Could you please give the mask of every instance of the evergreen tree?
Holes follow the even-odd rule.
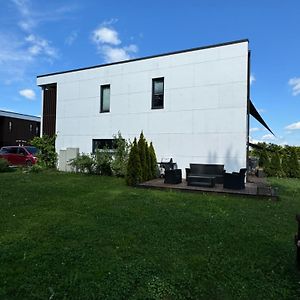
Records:
[[[146,181],[147,179],[147,172],[148,174],[147,168],[147,164],[146,149],[147,145],[143,132],[143,130],[140,135],[140,137],[138,143],[138,151],[140,158],[142,174],[142,181]]]
[[[140,158],[138,146],[136,138],[135,138],[130,150],[127,168],[126,177],[126,183],[129,185],[134,186],[141,182],[142,180],[142,171]]]
[[[146,175],[146,179],[144,180],[148,180],[152,179],[151,170],[151,166],[150,155],[148,143],[146,140],[145,146],[145,150],[146,164],[146,169],[145,171]]]
[[[153,179],[157,177],[157,161],[155,151],[152,143],[151,141],[149,148],[150,167],[150,171],[151,179]]]

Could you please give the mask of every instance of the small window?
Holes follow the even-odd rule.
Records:
[[[31,133],[32,133],[33,127],[31,123],[29,126],[29,128]]]
[[[157,78],[152,80],[152,109],[162,109],[164,106],[164,78]]]
[[[92,152],[95,153],[97,149],[98,150],[102,150],[105,149],[114,150],[115,148],[115,144],[113,139],[93,139],[92,142]]]
[[[8,131],[11,132],[12,132],[12,123],[10,120],[8,123]]]
[[[40,134],[39,133],[39,128],[40,127],[36,126],[35,131],[36,131],[36,135]]]
[[[100,111],[101,113],[110,112],[110,85],[102,85],[101,88],[101,104]]]

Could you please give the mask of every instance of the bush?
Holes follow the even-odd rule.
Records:
[[[55,143],[56,135],[55,135],[51,137],[46,135],[42,136],[44,137],[37,137],[33,138],[30,142],[31,145],[39,149],[39,152],[37,156],[38,158],[38,164],[45,168],[56,168],[57,158],[57,154],[55,150]]]
[[[111,166],[112,160],[112,155],[109,150],[110,149],[104,149],[102,150],[97,150],[94,156],[95,173],[101,175],[111,176],[112,174],[112,170]]]
[[[265,167],[265,172],[266,172],[268,176],[277,177],[282,177],[283,175],[281,164],[280,157],[278,152],[274,152],[276,153],[272,153],[271,160],[267,167]]]
[[[298,158],[297,153],[295,148],[293,148],[290,150],[290,154],[288,162],[289,173],[289,177],[295,178],[299,178],[300,176],[300,171]]]
[[[263,168],[268,168],[269,164],[269,159],[268,154],[266,150],[267,149],[263,149],[260,153],[259,160],[259,166]]]
[[[111,162],[111,168],[113,172],[114,175],[120,177],[125,177],[126,175],[127,166],[128,162],[129,154],[129,146],[128,142],[124,139],[123,138],[120,132],[117,133],[119,134],[112,136],[114,137],[114,141],[115,151],[113,155],[113,158]]]
[[[82,154],[77,155],[77,157],[71,160],[70,161],[70,166],[77,172],[92,174],[94,169],[94,159],[90,156],[86,154],[82,153]]]
[[[9,171],[9,165],[7,160],[2,158],[0,158],[0,172],[5,172]]]
[[[136,138],[135,138],[130,150],[128,162],[126,177],[126,183],[131,186],[135,186],[136,185],[142,181],[142,170],[140,158],[139,151]]]

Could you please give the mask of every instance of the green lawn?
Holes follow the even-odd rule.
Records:
[[[278,202],[248,198],[146,190],[126,187],[123,180],[115,178],[55,173],[23,174],[19,172],[0,174],[0,299],[176,299],[299,299],[299,273],[295,268],[295,250],[293,239],[296,228],[295,214],[300,211],[300,180],[272,180],[279,188],[280,198]]]

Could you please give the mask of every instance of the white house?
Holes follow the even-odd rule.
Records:
[[[124,138],[132,140],[139,135],[142,129],[148,141],[152,141],[159,161],[163,158],[172,158],[182,170],[191,163],[217,163],[224,164],[227,171],[236,171],[247,166],[247,155],[249,131],[249,60],[248,39],[231,42],[113,63],[85,68],[37,76],[37,84],[43,88],[43,115],[42,130],[44,134],[57,134],[56,147],[57,151],[71,147],[78,147],[80,152],[91,153],[95,147],[108,143],[119,130]]]

